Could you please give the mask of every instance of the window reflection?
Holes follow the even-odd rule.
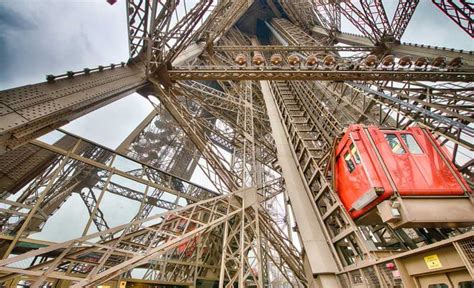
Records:
[[[408,148],[410,153],[415,154],[422,154],[423,152],[413,136],[414,135],[408,134],[401,134],[400,136],[405,143]]]
[[[391,148],[392,152],[393,152],[396,154],[405,154],[406,152],[397,136],[394,134],[385,134],[385,137],[388,143]]]

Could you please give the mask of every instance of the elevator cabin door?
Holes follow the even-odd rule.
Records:
[[[338,185],[337,189],[341,199],[347,210],[351,211],[361,209],[375,199],[368,199],[364,200],[364,195],[370,190],[374,188],[364,169],[359,153],[352,141],[348,141],[342,150],[340,154],[344,161],[338,161],[336,169],[337,169],[336,175],[345,175],[337,181]]]

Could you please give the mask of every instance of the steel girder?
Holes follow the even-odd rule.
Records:
[[[374,43],[390,42],[394,40],[400,40],[420,0],[399,0],[398,4],[393,17],[391,21],[388,20],[382,0],[360,0],[359,3],[360,8],[353,3],[358,1],[341,1],[337,3],[340,13],[344,16],[366,37]],[[474,13],[474,5],[464,0],[459,1],[445,0],[432,0],[432,2],[462,29],[472,37],[474,37],[473,21],[472,20]]]
[[[228,125],[232,130],[233,137],[229,138],[225,137],[225,134],[216,127],[206,126],[208,130],[225,141],[230,145],[240,148],[244,140],[248,139],[261,147],[260,155],[256,155],[258,161],[265,165],[274,160],[274,148],[273,144],[263,137],[255,137],[245,131],[245,129],[239,122],[238,115],[242,110],[251,108],[254,122],[252,126],[261,134],[268,134],[271,132],[268,126],[268,120],[265,111],[253,104],[251,105],[245,102],[239,101],[238,98],[232,95],[226,95],[224,99],[219,98],[219,103],[215,103],[213,98],[209,97],[210,86],[206,90],[200,82],[190,81],[191,86],[181,82],[179,84],[183,89],[188,88],[185,95],[188,100],[196,103],[216,118]],[[200,90],[195,90],[197,86]],[[228,112],[233,112],[230,116]],[[234,149],[229,149],[230,153]],[[237,96],[241,93],[237,93]],[[265,117],[263,120],[261,117]]]
[[[96,72],[85,72],[80,75],[75,75],[50,82],[24,86],[8,90],[0,91],[0,104],[3,108],[0,117],[0,133],[1,137],[0,148],[0,153],[3,153],[51,131],[79,117],[132,93],[145,84],[144,74],[142,69],[134,65],[128,65],[124,67],[110,67],[106,70],[102,69]]]
[[[249,68],[245,69],[232,67],[204,67],[197,66],[188,68],[178,68],[168,71],[170,79],[175,80],[232,80],[236,81],[243,80],[308,80],[331,81],[376,81],[381,80],[389,81],[393,80],[400,81],[430,81],[435,82],[439,81],[452,82],[472,82],[474,79],[474,72],[465,72],[461,71],[457,72],[413,71],[386,71],[382,70],[372,71],[345,71],[343,70],[335,71],[304,69],[269,69]]]
[[[331,51],[340,52],[344,51],[353,52],[372,51],[376,46],[329,46],[297,45],[284,46],[282,45],[268,45],[252,46],[230,45],[224,46],[215,46],[211,48],[215,51],[225,51],[240,52],[261,51],[276,52],[274,53],[283,52],[299,52],[303,51],[308,52],[326,52]]]
[[[419,0],[399,0],[398,4],[396,9],[392,20],[390,24],[392,31],[394,39],[401,39],[401,38],[405,31],[411,18],[412,17],[419,2]]]
[[[215,173],[217,177],[213,177],[210,175],[207,177],[215,179],[216,183],[221,183],[216,186],[221,191],[236,190],[237,187],[235,175],[224,166],[225,160],[222,155],[219,155],[218,149],[213,149],[208,144],[207,137],[204,132],[202,125],[199,125],[188,109],[176,100],[180,93],[174,89],[166,91],[157,84],[158,93],[156,95],[178,123],[193,141],[212,168],[213,172],[208,169],[204,172]],[[171,97],[166,95],[175,95]],[[193,122],[189,122],[190,119]]]
[[[316,6],[316,17],[329,19],[324,33],[364,47],[334,48],[316,45],[330,42],[326,39],[315,39],[289,21],[276,18],[271,24],[291,46],[249,46],[249,37],[235,29],[227,30],[252,3],[245,1],[222,1],[214,8],[203,1],[173,24],[170,16],[184,1],[129,1],[129,21],[131,29],[130,52],[136,62],[144,61],[149,68],[171,63],[196,39],[218,44],[214,49],[215,57],[203,53],[201,59],[190,59],[206,68],[197,71],[197,66],[181,67],[169,72],[172,79],[176,72],[202,73],[208,82],[178,81],[165,88],[151,76],[164,106],[171,111],[177,123],[165,126],[178,127],[187,134],[170,131],[171,139],[154,161],[172,170],[183,164],[171,167],[179,158],[177,137],[189,136],[203,156],[205,173],[214,173],[216,186],[232,185],[232,191],[244,186],[257,185],[259,197],[268,200],[285,191],[281,177],[268,182],[262,163],[276,162],[273,155],[274,144],[269,136],[268,124],[260,89],[253,83],[227,81],[245,79],[278,79],[269,85],[279,110],[276,120],[282,124],[296,166],[295,173],[303,182],[304,189],[310,197],[316,217],[324,226],[323,233],[337,262],[342,267],[365,260],[372,264],[373,256],[362,239],[374,237],[376,247],[412,248],[418,244],[404,234],[396,235],[385,227],[357,227],[344,212],[326,176],[331,157],[329,151],[334,140],[347,124],[361,122],[402,128],[416,121],[434,130],[442,142],[455,143],[454,156],[458,155],[460,149],[472,149],[472,144],[465,140],[465,135],[472,137],[472,87],[463,83],[447,84],[420,83],[414,80],[429,80],[472,81],[472,71],[468,69],[456,71],[359,69],[310,70],[305,67],[276,69],[267,67],[252,69],[235,67],[233,60],[240,46],[249,57],[256,53],[277,52],[323,53],[338,56],[339,51],[369,52],[373,45],[364,38],[335,32],[338,21]],[[99,197],[84,194],[91,215],[84,236],[92,220],[102,226],[99,207],[103,193],[114,193],[142,203],[137,214],[127,227],[107,229],[94,236],[105,239],[90,244],[90,238],[79,238],[67,244],[57,244],[55,258],[26,269],[6,267],[11,259],[0,263],[3,280],[22,275],[36,281],[36,286],[55,279],[80,283],[100,283],[111,277],[133,280],[130,272],[118,264],[128,257],[130,266],[148,269],[144,280],[154,284],[187,283],[213,269],[227,275],[220,281],[234,281],[262,286],[268,274],[263,271],[252,271],[251,267],[262,267],[263,263],[276,262],[285,279],[294,286],[307,284],[314,275],[304,276],[303,255],[299,254],[266,213],[268,207],[248,209],[240,200],[223,201],[218,205],[196,202],[211,197],[213,193],[140,163],[137,169],[125,171],[56,146],[34,141],[30,144],[61,155],[37,181],[48,193],[31,194],[37,203],[46,202],[54,194],[54,183],[48,188],[50,179],[68,179],[67,169],[74,162],[81,162],[108,173],[101,175],[94,188],[100,190]],[[418,1],[400,1],[394,18],[389,26],[380,1],[369,1],[357,9],[368,21],[364,29],[376,31],[378,41],[388,34],[401,36]],[[468,67],[472,67],[472,55],[464,52],[384,43],[396,56],[405,53],[424,57],[447,56],[453,58],[462,55]],[[31,222],[45,220],[40,206],[4,201],[21,217]],[[180,206],[177,199],[183,199],[185,203],[196,203],[165,215],[158,215],[161,227],[141,225],[154,207],[172,209]],[[164,136],[144,124],[121,146],[126,151],[140,142],[138,135],[151,132]],[[147,186],[144,191],[126,187],[112,178],[112,172]],[[85,79],[75,73],[62,75],[73,79],[48,78],[52,84],[75,85]],[[217,212],[220,223],[209,225],[192,216],[198,209],[204,214]],[[283,9],[297,22],[313,19],[300,19],[303,12],[287,1],[281,1]],[[198,31],[192,31],[198,18],[211,8],[214,13]],[[55,128],[41,122],[45,117],[37,122],[28,119],[31,124],[48,129],[34,129],[37,136]],[[224,158],[218,147],[234,151],[234,162]],[[67,115],[49,111],[41,117],[51,115],[58,122],[67,119]],[[99,99],[93,99],[85,113],[106,104]],[[379,265],[364,267],[360,279],[379,269]],[[59,186],[58,201],[71,190],[65,185]],[[195,224],[200,227],[190,231],[176,227],[182,226],[179,219],[185,219],[185,228]],[[171,245],[155,250],[154,244],[162,240]],[[170,23],[166,35],[153,28],[163,26]],[[135,74],[142,80],[131,91],[144,84],[144,71]],[[76,91],[73,96],[85,103],[88,98]],[[42,102],[51,94],[34,94]],[[226,214],[223,207],[234,204],[232,211]],[[163,112],[156,110],[147,123]],[[473,165],[468,163],[461,168],[471,171]],[[18,242],[22,233],[17,233],[12,240]],[[171,200],[163,196],[166,192],[175,196]],[[300,234],[309,232],[299,224]],[[237,257],[235,253],[243,251],[248,255]],[[356,59],[360,62],[367,54],[362,53]],[[204,46],[199,44],[197,55],[201,54]],[[217,125],[221,121],[226,123],[226,129]],[[298,79],[327,80],[331,81],[303,81]],[[123,237],[115,234],[120,231],[127,231]],[[250,254],[258,255],[257,260],[248,258]],[[223,91],[215,89],[217,82]],[[221,70],[206,69],[220,66]],[[196,79],[188,74],[185,79]]]
[[[302,270],[301,257],[293,245],[284,239],[280,239],[280,233],[268,220],[260,233],[259,222],[266,213],[261,211],[255,197],[250,195],[244,190],[236,194],[216,197],[193,204],[186,207],[148,217],[102,231],[85,235],[79,238],[31,251],[21,255],[0,261],[0,270],[3,274],[1,281],[20,275],[34,285],[41,285],[45,281],[64,280],[74,287],[79,287],[93,283],[101,284],[136,267],[148,269],[147,280],[161,283],[165,281],[186,282],[199,275],[206,275],[206,270],[213,269],[215,266],[200,262],[204,254],[201,249],[213,247],[209,240],[216,238],[212,235],[219,230],[224,229],[224,242],[220,249],[236,249],[240,255],[222,253],[224,260],[220,268],[220,274],[224,273],[229,281],[252,282],[262,288],[263,277],[258,278],[252,269],[254,263],[262,261],[255,249],[260,249],[253,243],[262,237],[271,237],[272,249],[278,249],[283,257],[277,258],[287,278],[295,275],[302,283],[306,283]],[[7,266],[27,258],[39,255],[54,255],[56,251],[61,251],[58,257],[27,268],[11,268]],[[96,241],[105,235],[117,235],[112,239],[105,241]],[[205,245],[196,246],[196,239],[204,240]],[[188,262],[192,259],[197,262],[189,266]]]
[[[196,26],[204,15],[209,12],[212,1],[199,1],[196,3],[190,3],[190,1],[183,1],[169,0],[165,1],[131,0],[127,0],[127,11],[130,59],[136,59],[142,53],[150,65],[153,61],[155,67],[168,62],[186,47],[192,39]],[[152,69],[150,66],[148,70]]]
[[[340,12],[337,8],[336,2],[331,3],[327,1],[321,0],[313,0],[312,2],[314,3],[313,10],[322,26],[329,32],[331,33],[335,31],[341,31],[341,16]]]
[[[385,43],[386,49],[381,51],[384,53],[390,53],[397,57],[410,56],[415,58],[419,58],[423,57],[429,60],[433,60],[440,57],[450,60],[457,58],[462,58],[463,69],[472,70],[474,66],[474,56],[473,51],[467,51],[444,47],[410,43]],[[362,46],[369,46],[371,43],[368,38],[358,35],[341,32],[338,32],[334,35],[339,42],[349,45]],[[329,34],[324,29],[320,29],[320,27],[314,26],[311,31],[318,35],[328,36]]]
[[[179,207],[179,199],[190,203],[216,196],[216,193],[190,184],[182,179],[138,163],[131,165],[142,168],[129,171],[124,170],[120,173],[120,166],[123,159],[109,150],[67,134],[53,145],[38,141],[35,145],[31,143],[20,149],[38,149],[48,156],[41,167],[51,167],[45,170],[27,170],[33,180],[21,190],[21,194],[15,201],[3,200],[4,204],[9,204],[10,208],[3,211],[2,233],[21,231],[23,235],[38,231],[46,219],[55,213],[72,193],[79,193],[91,215],[84,229],[85,234],[93,221],[99,231],[109,228],[99,207],[101,200],[106,192],[143,203],[136,218],[140,219],[148,215],[153,207],[171,210]],[[114,183],[121,180],[120,176],[133,180],[144,178],[150,183],[155,183],[144,191],[140,191],[126,185]],[[54,169],[62,156],[71,158],[60,172]],[[37,193],[44,188],[40,187],[49,187],[46,195]],[[29,221],[24,220],[30,213],[34,216]],[[29,213],[19,213],[21,209],[29,209]],[[9,157],[11,151],[1,157]],[[28,184],[20,182],[16,185],[23,185]],[[38,214],[30,212],[37,210]],[[8,246],[14,244],[2,243]],[[15,193],[13,189],[8,193]],[[174,199],[170,198],[172,194]]]
[[[371,40],[372,43],[378,43],[384,33],[377,26],[373,21],[372,17],[367,17],[367,15],[372,15],[370,11],[362,10],[355,6],[351,1],[339,3],[339,7],[340,13],[346,17],[364,36]]]
[[[29,144],[20,148],[20,151],[35,151],[35,154],[27,154],[27,164],[31,164],[31,161],[37,162],[39,167],[25,167],[23,163],[18,169],[23,169],[30,182],[12,178],[16,188],[6,190],[5,198],[17,194],[16,201],[4,200],[10,203],[10,208],[6,210],[3,216],[1,229],[3,233],[11,233],[23,229],[25,234],[40,231],[47,218],[54,214],[73,193],[79,193],[89,211],[94,214],[92,218],[98,229],[102,230],[108,226],[97,204],[97,200],[91,193],[91,189],[97,182],[100,177],[104,177],[99,169],[92,169],[79,161],[71,160],[57,178],[46,196],[38,203],[40,198],[37,192],[48,185],[54,172],[51,167],[56,166],[61,156]],[[76,147],[75,152],[100,163],[105,163],[109,161],[112,153],[84,142]],[[45,217],[41,219],[33,219],[25,225],[25,215],[18,217],[17,212],[24,208],[32,209],[37,205],[41,215]],[[73,137],[66,135],[55,143],[59,148],[71,149],[76,143]],[[4,160],[14,156],[12,163],[21,158],[16,153],[8,152],[1,156]],[[8,167],[3,167],[3,173],[15,175],[15,172]],[[22,207],[22,203],[29,203],[30,207]],[[88,192],[82,190],[89,188]]]
[[[154,73],[161,70],[172,62],[193,42],[205,42],[210,45],[232,26],[252,4],[252,0],[240,1],[220,1],[215,5],[213,0],[190,1],[168,0],[164,1],[152,0],[127,0],[127,13],[130,59],[136,61],[145,60],[147,67],[146,73]],[[199,47],[198,50],[202,51],[205,47]]]

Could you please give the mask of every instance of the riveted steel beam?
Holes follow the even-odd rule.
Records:
[[[462,71],[455,72],[447,71],[445,72],[431,71],[335,71],[315,70],[305,69],[280,69],[252,68],[222,67],[217,67],[213,69],[207,67],[177,68],[168,71],[171,80],[311,80],[334,81],[377,81],[381,80],[412,81],[439,81],[462,82],[469,82],[474,81],[474,72]]]

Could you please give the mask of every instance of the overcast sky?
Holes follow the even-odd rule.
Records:
[[[103,0],[3,0],[0,4],[0,90],[33,83],[44,81],[47,74],[61,74],[68,71],[127,61],[128,51],[125,0],[119,0],[113,7]],[[63,127],[67,130],[114,149],[151,110],[151,105],[136,93],[89,114]],[[469,50],[473,50],[474,44],[471,38],[438,10],[429,0],[422,0],[402,40],[406,42],[419,43]],[[78,235],[83,225],[76,216],[87,213],[83,205],[76,205],[80,199],[67,202],[61,210],[49,221],[41,238],[46,234],[55,236],[51,240],[65,240]],[[107,219],[131,218],[138,207],[131,208],[128,200],[112,199],[103,207]],[[385,1],[390,18],[398,1]],[[354,27],[343,21],[343,31],[357,33]],[[68,233],[62,228],[68,224]],[[117,213],[126,215],[119,218]],[[205,185],[200,178],[200,184]]]

